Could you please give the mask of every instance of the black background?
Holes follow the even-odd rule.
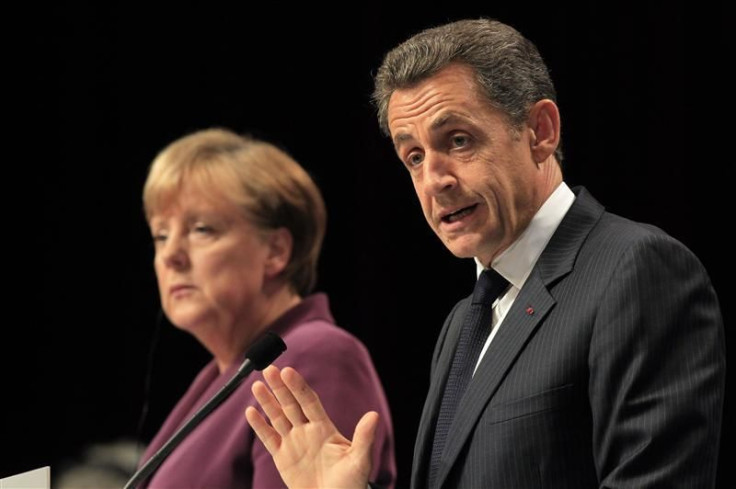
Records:
[[[363,340],[371,351],[393,408],[401,486],[407,486],[414,438],[428,380],[428,365],[435,337],[454,302],[471,291],[474,275],[473,261],[453,258],[425,224],[408,176],[379,130],[369,100],[373,75],[387,50],[422,28],[460,18],[490,16],[512,24],[538,45],[555,81],[562,113],[566,179],[569,185],[584,185],[612,212],[660,226],[692,249],[707,267],[722,304],[729,349],[733,350],[733,289],[727,279],[733,268],[733,103],[732,54],[726,47],[725,13],[704,3],[652,2],[541,6],[524,2],[468,2],[443,8],[392,2],[367,6],[219,6],[215,3],[157,11],[111,6],[89,8],[59,6],[8,15],[5,24],[15,32],[6,45],[6,120],[14,129],[4,131],[4,323],[0,329],[1,390],[0,477],[44,465],[61,466],[91,443],[135,436],[144,399],[144,380],[158,309],[150,240],[141,209],[140,193],[149,162],[162,147],[185,133],[214,125],[254,134],[285,147],[313,176],[324,193],[330,218],[320,266],[319,289],[329,292],[337,322]],[[194,340],[165,323],[154,355],[149,415],[141,433],[150,438],[208,356]],[[729,377],[718,486],[731,487],[727,455],[734,449],[733,427],[734,381]]]

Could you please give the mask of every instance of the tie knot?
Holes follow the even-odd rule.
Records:
[[[472,304],[486,304],[490,306],[502,292],[506,289],[509,284],[507,280],[494,270],[489,268],[482,272],[477,281],[473,294]]]

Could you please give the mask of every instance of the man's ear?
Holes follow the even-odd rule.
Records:
[[[558,146],[560,140],[561,122],[558,108],[552,100],[544,99],[535,103],[529,111],[528,125],[532,133],[530,144],[531,154],[537,164],[541,163],[554,153]]]
[[[265,265],[265,272],[268,277],[272,278],[280,274],[286,267],[289,263],[291,258],[293,246],[293,238],[290,232],[287,228],[282,227],[268,232],[265,238],[269,250],[267,259]]]

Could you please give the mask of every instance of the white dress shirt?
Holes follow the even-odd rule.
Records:
[[[492,262],[491,267],[510,282],[510,286],[493,304],[491,331],[481,352],[475,368],[477,369],[489,346],[499,329],[503,320],[530,274],[539,257],[574,201],[576,196],[563,181],[549,197],[534,216],[528,226],[515,242],[511,245]],[[476,257],[477,277],[485,268]]]

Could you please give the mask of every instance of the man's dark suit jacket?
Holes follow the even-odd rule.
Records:
[[[448,438],[438,478],[438,488],[618,488],[681,487],[704,488],[714,486],[724,391],[725,355],[723,327],[717,299],[704,267],[689,250],[657,228],[633,222],[606,212],[584,189],[576,189],[577,198],[540,257],[486,353],[459,406]],[[443,389],[468,303],[468,297],[455,306],[442,328],[433,356],[431,382],[416,441],[411,487],[425,489],[434,428]]]

